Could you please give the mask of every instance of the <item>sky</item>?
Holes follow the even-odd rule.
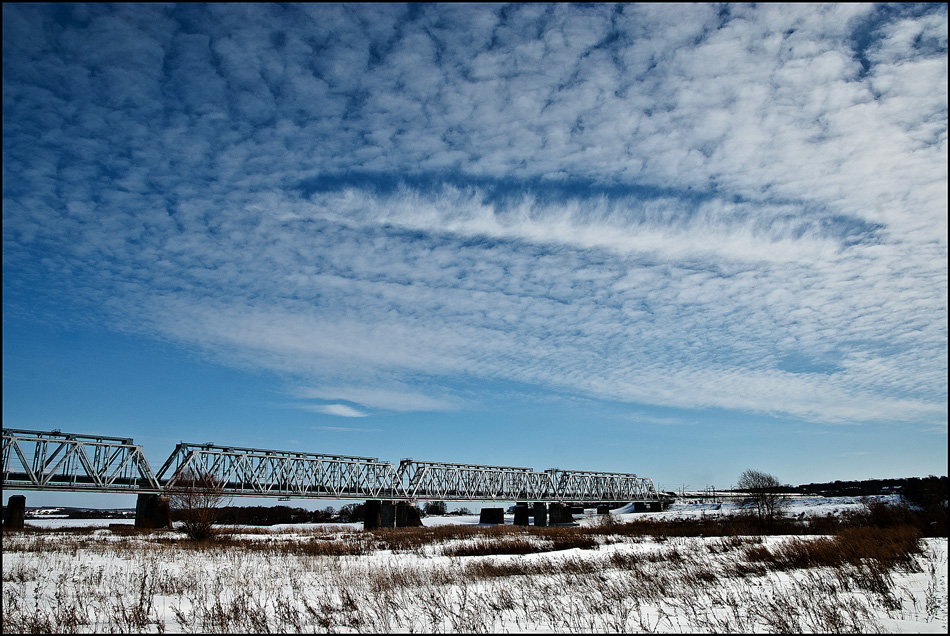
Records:
[[[5,4],[3,18],[3,426],[134,438],[156,471],[180,442],[445,462],[636,473],[664,489],[729,488],[746,468],[762,470],[789,484],[947,474],[947,4],[203,4]],[[135,498],[30,492],[27,505],[94,505]]]

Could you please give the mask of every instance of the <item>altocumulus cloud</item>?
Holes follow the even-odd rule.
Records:
[[[831,422],[886,420],[945,423],[947,412],[947,12],[946,5],[550,5],[3,5],[4,313],[89,320],[199,348],[223,363],[280,372],[294,396],[396,411],[453,409],[478,398],[472,384],[497,379],[631,403],[736,409]],[[300,404],[341,416],[365,415],[353,406]]]

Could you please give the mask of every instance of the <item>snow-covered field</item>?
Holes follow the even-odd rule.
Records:
[[[579,525],[599,527],[590,544],[558,549],[556,532],[546,536],[512,533],[513,528],[478,528],[478,516],[425,517],[424,524],[440,534],[438,540],[424,545],[399,543],[397,530],[382,550],[358,524],[273,526],[268,529],[232,527],[229,541],[200,549],[173,531],[145,534],[108,528],[110,524],[132,526],[132,520],[27,520],[33,527],[100,527],[77,533],[3,533],[3,631],[264,633],[268,632],[483,632],[534,633],[885,632],[946,633],[948,625],[947,590],[948,551],[946,539],[924,539],[914,559],[885,572],[870,565],[789,569],[770,565],[759,557],[799,543],[829,539],[809,536],[731,537],[646,537],[607,532],[598,516],[591,514],[576,518]],[[693,518],[735,514],[736,505],[678,503],[662,513],[615,512],[612,520]],[[791,516],[836,514],[862,506],[856,498],[794,500],[786,512]],[[545,551],[518,553],[517,547],[525,542],[546,543]]]

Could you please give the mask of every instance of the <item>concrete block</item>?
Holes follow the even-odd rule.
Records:
[[[8,500],[8,504],[6,508],[3,520],[3,527],[7,529],[23,529],[25,522],[25,509],[26,497],[23,495],[11,495]]]
[[[136,511],[134,527],[138,529],[149,529],[172,528],[170,510],[170,497],[156,494],[138,494],[136,504]]]
[[[381,506],[382,502],[378,500],[367,500],[364,505],[364,530],[374,530],[379,528],[381,523]]]
[[[519,526],[529,526],[529,509],[527,503],[520,502],[515,505],[514,512],[514,525]]]
[[[547,526],[547,519],[548,517],[546,504],[542,503],[535,503],[533,508],[534,512],[534,525],[537,527],[543,527]]]
[[[481,508],[479,523],[484,524],[500,525],[504,523],[504,508]]]
[[[380,518],[380,528],[392,528],[396,527],[396,507],[392,501],[381,501]]]
[[[397,502],[395,511],[396,520],[396,527],[421,527],[423,525],[419,511],[414,505],[408,502]]]

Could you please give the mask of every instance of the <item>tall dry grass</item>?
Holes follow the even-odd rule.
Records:
[[[539,528],[449,526],[364,532],[345,528],[322,528],[309,531],[231,531],[213,543],[188,541],[174,531],[143,533],[128,529],[3,532],[3,632],[8,633],[112,633],[425,632],[551,631],[576,633],[679,632],[880,632],[879,615],[928,618],[946,615],[946,600],[940,593],[938,572],[946,568],[910,528],[847,527],[836,535],[772,538],[716,533],[692,537],[676,524],[608,523],[596,526]],[[907,572],[924,572],[933,583],[925,594],[911,593],[899,584]]]

